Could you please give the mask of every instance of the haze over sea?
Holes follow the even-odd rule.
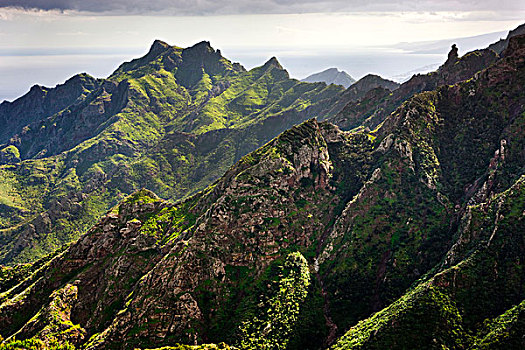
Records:
[[[457,43],[461,54],[474,49],[484,47],[506,35],[508,31],[521,23],[520,12],[508,12],[496,19],[491,12],[465,12],[460,14],[445,12],[403,12],[274,14],[175,17],[165,16],[114,16],[68,11],[25,10],[20,8],[0,8],[0,101],[14,99],[26,93],[32,85],[55,86],[77,73],[86,72],[96,77],[105,78],[122,63],[145,54],[154,39],[161,39],[172,45],[187,47],[203,40],[208,41],[228,59],[242,64],[248,69],[262,64],[275,55],[292,77],[300,79],[333,66],[344,70],[357,80],[370,72],[398,80],[405,80],[411,73],[431,71],[444,61],[452,43]]]

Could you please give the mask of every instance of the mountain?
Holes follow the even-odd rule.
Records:
[[[354,80],[349,74],[344,71],[340,71],[336,68],[330,68],[321,72],[312,74],[301,80],[304,82],[308,82],[312,83],[319,82],[323,82],[328,85],[332,84],[341,85],[347,88],[355,82],[355,78]]]
[[[457,193],[467,195],[465,207],[456,207],[458,219],[454,242],[440,262],[402,297],[380,312],[351,328],[346,335],[337,342],[333,349],[382,348],[387,344],[399,348],[410,347],[435,348],[439,347],[485,349],[521,348],[525,345],[522,335],[525,329],[523,318],[523,274],[517,262],[522,260],[525,255],[523,236],[525,225],[523,211],[525,195],[523,167],[523,132],[524,123],[522,107],[517,107],[524,95],[515,88],[520,80],[525,78],[525,35],[510,40],[502,61],[463,84],[441,88],[428,97],[433,99],[431,116],[444,110],[438,106],[445,104],[447,112],[458,116],[470,109],[469,116],[461,117],[454,122],[459,129],[470,130],[472,136],[481,131],[477,137],[487,137],[490,132],[494,141],[499,137],[499,148],[495,142],[495,151],[483,175]],[[455,129],[448,147],[443,148],[460,150],[458,142],[464,136]],[[504,106],[499,106],[498,91],[508,93],[510,98]],[[482,114],[477,114],[465,105],[473,107]],[[470,136],[467,142],[480,142]],[[495,126],[501,122],[494,131],[487,122]],[[464,164],[464,171],[473,164]],[[452,112],[459,104],[460,110]],[[406,124],[409,120],[398,119]]]
[[[521,34],[525,27],[525,23],[509,33],[507,38],[489,46],[488,48],[471,51],[461,57],[458,57],[458,49],[454,43],[451,48],[446,62],[435,71],[425,74],[415,74],[391,93],[386,90],[376,89],[370,90],[364,99],[352,99],[348,101],[338,100],[338,104],[344,103],[345,107],[339,108],[323,118],[337,125],[344,130],[349,130],[363,125],[371,129],[376,128],[391,113],[404,102],[416,94],[425,91],[430,91],[444,84],[451,85],[471,78],[477,72],[488,67],[503,55],[502,51],[508,44],[511,38]]]
[[[510,31],[505,39],[501,39],[497,42],[490,45],[489,45],[488,49],[490,49],[500,54],[507,48],[510,38],[516,36],[525,34],[525,24],[523,24],[512,30]]]
[[[33,87],[29,93],[15,101],[0,105],[0,236],[0,264],[10,264],[34,261],[77,238],[96,222],[98,218],[128,195],[141,188],[152,190],[162,198],[172,200],[186,198],[211,184],[244,155],[258,148],[285,130],[312,117],[330,121],[345,130],[363,126],[373,130],[393,111],[416,93],[433,89],[442,84],[452,84],[467,79],[501,57],[489,49],[475,51],[460,58],[455,53],[436,72],[415,76],[401,86],[370,74],[345,90],[340,86],[300,82],[291,78],[275,58],[249,71],[225,58],[206,41],[185,49],[155,41],[146,56],[121,65],[108,79],[95,79],[85,74],[76,76],[56,88]]]
[[[417,68],[413,70],[395,75],[390,77],[392,80],[401,84],[409,80],[413,76],[417,74],[425,74],[436,70],[439,68],[440,64],[432,64]]]
[[[59,85],[54,88],[50,88],[34,85],[27,94],[12,102],[5,101],[0,104],[0,145],[8,142],[9,138],[21,132],[23,127],[46,118],[83,99],[89,94],[99,87],[100,81],[84,73],[74,76],[61,85]]]
[[[312,119],[291,128],[238,161],[210,186],[178,203],[167,202],[144,188],[127,197],[73,244],[31,267],[6,269],[0,301],[0,327],[5,346],[48,345],[89,349],[171,347],[175,349],[221,348],[256,349],[374,349],[441,348],[462,349],[524,347],[523,305],[525,298],[523,260],[525,256],[524,174],[525,124],[525,36],[515,36],[498,60],[467,80],[414,95],[387,116],[373,132],[362,127],[346,133],[331,123]],[[465,71],[464,66],[452,53],[440,74]],[[218,345],[185,346],[176,343],[195,345],[213,343]]]
[[[454,45],[449,53],[448,60],[435,71],[427,74],[419,74],[415,75],[392,92],[390,90],[382,88],[367,91],[368,94],[362,99],[355,99],[351,100],[338,112],[332,114],[327,120],[339,126],[344,130],[348,130],[363,125],[372,129],[378,126],[391,113],[404,102],[416,94],[425,91],[430,91],[444,84],[453,84],[471,78],[476,72],[487,67],[498,59],[498,55],[494,51],[486,49],[472,52],[467,54],[460,58],[457,56],[457,47]]]
[[[382,91],[388,94],[392,91],[396,90],[400,85],[395,82],[373,74],[368,74],[353,84],[343,92],[339,94],[334,98],[332,98],[331,104],[332,106],[324,118],[332,117],[331,120],[339,126],[344,126],[344,122],[338,121],[337,116],[343,113],[346,106],[362,101],[369,101],[371,92],[378,90]]]
[[[258,148],[286,129],[328,109],[323,102],[343,91],[343,87],[319,83],[311,84],[293,80],[274,57],[260,67],[247,71],[244,67],[225,58],[206,41],[184,49],[156,40],[145,56],[123,64],[107,79],[98,80],[82,74],[53,89],[35,86],[29,93],[13,102],[5,102],[0,107],[0,203],[0,262],[4,264],[33,261],[76,239],[98,220],[100,216],[128,195],[142,187],[150,189],[165,199],[179,200],[207,187],[244,155]]]

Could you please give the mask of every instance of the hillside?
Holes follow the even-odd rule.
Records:
[[[91,349],[120,348],[126,349],[216,343],[212,348],[229,348],[221,341],[241,349],[310,349],[437,348],[466,349],[523,346],[523,319],[525,242],[523,238],[525,119],[525,35],[512,38],[501,59],[462,83],[441,86],[409,98],[372,131],[362,128],[347,133],[331,123],[311,119],[290,129],[239,160],[208,188],[175,204],[162,200],[149,190],[137,191],[111,210],[81,238],[34,270],[10,271],[0,298],[0,329],[8,344],[17,345],[15,339]],[[204,118],[194,124],[183,118],[179,123],[191,128],[198,137]],[[141,61],[122,66],[114,77],[123,77]],[[260,70],[282,74],[275,60]],[[461,73],[463,65],[451,56]]]
[[[465,54],[461,59],[457,54],[458,48],[453,45],[446,62],[435,71],[425,74],[417,74],[394,90],[379,86],[372,90],[367,90],[368,95],[361,98],[349,99],[340,110],[333,113],[326,119],[345,130],[350,130],[359,126],[363,125],[371,129],[375,128],[383,121],[398,107],[405,101],[416,94],[421,92],[434,90],[440,85],[457,83],[470,78],[476,73],[498,60],[499,56],[493,51],[489,49],[479,50]]]
[[[225,58],[206,41],[185,49],[155,41],[146,56],[123,64],[107,79],[95,79],[85,74],[78,75],[55,88],[33,87],[30,92],[17,100],[0,105],[0,123],[3,127],[0,144],[0,264],[31,262],[70,242],[86,231],[104,213],[128,195],[141,188],[152,190],[162,198],[172,200],[186,198],[211,184],[244,155],[258,148],[285,130],[312,117],[330,121],[344,130],[363,126],[373,130],[396,108],[416,93],[467,79],[499,58],[491,49],[478,50],[458,59],[456,51],[452,50],[448,60],[436,72],[415,76],[401,86],[375,75],[366,76],[345,90],[339,86],[320,83],[305,83],[292,79],[275,58],[249,71]]]
[[[188,196],[208,186],[244,155],[256,149],[286,129],[327,109],[322,102],[343,91],[343,87],[304,83],[292,79],[275,58],[249,71],[225,58],[206,41],[185,49],[156,41],[144,57],[123,64],[107,79],[97,80],[82,74],[55,88],[33,87],[28,94],[11,103],[7,102],[0,105],[0,121],[4,126],[0,140],[0,221],[0,264],[33,261],[72,241],[96,222],[100,216],[132,192],[143,187],[150,189],[163,198],[177,200]]]

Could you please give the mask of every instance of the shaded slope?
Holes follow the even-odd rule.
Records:
[[[360,125],[364,119],[361,117],[355,117],[362,115],[357,111],[362,110],[366,113],[373,108],[377,108],[377,105],[390,95],[392,91],[396,90],[400,85],[390,80],[384,79],[377,75],[369,74],[359,80],[344,91],[330,110],[329,115],[333,115],[328,120],[345,130],[351,129]]]
[[[508,47],[509,42],[512,37],[525,34],[525,24],[523,24],[512,30],[510,31],[505,39],[502,39],[497,42],[490,45],[489,45],[488,49],[491,49],[497,53],[500,54]]]
[[[79,74],[71,78],[64,83],[53,88],[49,88],[36,85],[32,87],[28,93],[12,102],[5,101],[0,104],[0,145],[5,143],[14,135],[22,131],[22,128],[31,123],[36,122],[54,114],[71,105],[82,100],[90,93],[97,88],[100,83],[98,80],[86,74]]]
[[[449,198],[456,202],[456,212],[461,218],[453,240],[454,244],[438,265],[404,296],[370,318],[357,324],[338,342],[334,349],[371,348],[410,348],[414,346],[422,348],[489,348],[514,344],[515,348],[523,347],[523,328],[518,304],[524,299],[523,288],[524,277],[520,261],[525,257],[523,234],[525,230],[523,218],[524,193],[523,180],[523,129],[524,125],[523,92],[517,87],[525,77],[525,37],[517,37],[511,41],[502,61],[477,76],[471,81],[455,86],[438,88],[429,109],[410,109],[408,102],[398,115],[408,119],[397,119],[395,114],[388,119],[380,130],[388,130],[389,125],[413,125],[418,118],[425,119],[435,115],[444,120],[435,119],[436,127],[426,129],[435,131],[436,158],[441,164],[441,172],[435,173],[437,179],[454,179],[454,186],[435,186],[449,192]],[[479,136],[481,131],[487,133],[484,138],[464,137],[465,133],[472,132]],[[511,98],[503,100],[495,96],[504,91]],[[478,111],[474,120],[467,111]],[[465,210],[462,209],[465,202],[469,203]],[[477,161],[484,159],[484,166]],[[452,161],[455,157],[463,162]],[[466,153],[478,155],[469,157]]]
[[[344,130],[349,130],[362,125],[374,129],[391,113],[405,101],[416,94],[425,91],[430,91],[436,89],[439,85],[453,84],[470,78],[477,72],[487,67],[498,59],[498,55],[493,51],[488,49],[478,50],[468,53],[459,59],[457,56],[457,48],[454,46],[449,54],[449,58],[437,71],[422,75],[418,74],[414,76],[406,82],[401,85],[391,93],[386,90],[380,90],[370,91],[371,96],[365,96],[372,100],[362,99],[351,100],[343,107],[327,118],[327,121],[333,122]]]
[[[525,195],[524,176],[508,190],[493,198],[491,202],[469,207],[462,221],[457,242],[447,255],[444,264],[432,278],[426,278],[400,299],[368,319],[360,322],[338,341],[332,349],[394,349],[419,348],[440,349],[444,347],[452,349],[475,349],[522,348],[525,344],[522,336],[525,329],[523,321],[523,273],[519,265],[525,255],[523,235],[525,222],[522,212]],[[468,250],[461,251],[461,247],[469,246]]]

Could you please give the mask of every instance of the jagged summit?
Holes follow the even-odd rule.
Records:
[[[457,62],[458,58],[459,58],[458,51],[456,44],[454,44],[451,46],[451,50],[449,51],[447,60],[444,65],[451,65]]]
[[[32,86],[31,87],[29,91],[29,93],[33,93],[38,92],[45,90],[45,87],[41,85],[37,84],[36,84]]]
[[[214,49],[209,41],[201,41],[190,47],[184,50],[194,51],[202,53],[203,52],[211,52],[216,53],[217,51],[220,55],[220,51]]]
[[[200,41],[192,46],[182,49],[182,55],[183,59],[187,58],[205,60],[209,58],[213,57],[214,60],[227,59],[223,57],[221,51],[217,49],[217,50],[212,47],[210,41]]]
[[[280,70],[284,70],[284,69],[278,60],[275,56],[274,56],[269,59],[269,60],[264,63],[263,67],[274,67]]]
[[[197,47],[207,47],[212,48],[210,41],[202,40],[204,41],[201,41],[193,45],[192,47],[196,48]]]
[[[160,54],[169,49],[173,47],[172,46],[162,40],[156,39],[152,44],[148,52],[142,59],[146,60],[150,60],[156,57]]]
[[[77,84],[82,81],[87,80],[96,81],[96,78],[95,78],[86,72],[82,72],[75,75],[67,79],[64,83],[58,84],[54,87],[50,87],[38,84],[31,86],[27,94],[20,97],[13,102],[5,101],[3,102],[13,103],[18,100],[21,99],[28,94],[40,93],[57,88],[66,87],[73,84]]]
[[[156,39],[151,46],[149,51],[148,54],[149,55],[157,55],[162,52],[171,47],[170,45],[163,41],[158,39]]]
[[[373,84],[379,86],[381,86],[389,90],[394,90],[398,88],[400,84],[388,79],[386,79],[376,74],[367,74],[352,85],[360,85]],[[370,88],[367,89],[370,90]]]

